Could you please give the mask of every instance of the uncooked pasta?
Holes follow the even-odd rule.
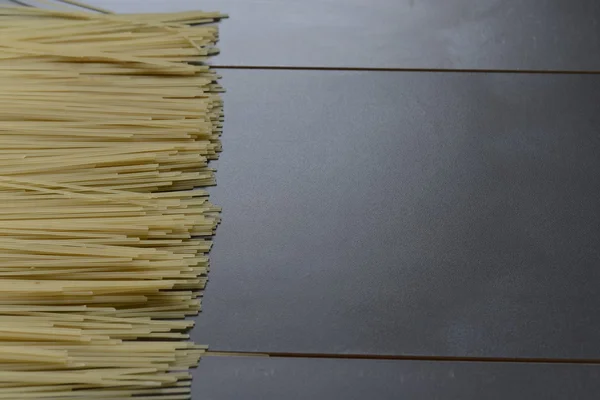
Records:
[[[177,400],[190,399],[190,369],[196,365],[207,347],[190,343],[188,333],[194,322],[186,318],[197,314],[208,273],[211,238],[219,222],[220,209],[210,202],[204,187],[215,184],[214,171],[208,164],[221,152],[222,104],[216,73],[205,63],[216,52],[217,30],[213,23],[223,17],[217,13],[197,12],[127,15],[108,14],[77,10],[51,10],[29,7],[0,7],[0,233],[0,399],[148,399]]]

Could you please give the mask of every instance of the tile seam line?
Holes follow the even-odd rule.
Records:
[[[600,75],[600,70],[537,70],[515,69],[463,69],[441,68],[399,68],[341,67],[303,66],[243,65],[210,64],[213,69],[232,70],[284,70],[293,71],[339,71],[376,72],[426,72],[449,73],[483,73],[510,74],[522,74],[563,75]]]
[[[431,356],[409,355],[388,355],[366,354],[346,354],[324,353],[305,353],[283,352],[246,352],[224,351],[208,351],[204,356],[227,357],[277,358],[300,358],[323,359],[341,359],[364,360],[381,360],[414,361],[447,362],[484,363],[502,363],[525,364],[552,364],[575,365],[600,365],[600,359],[577,359],[555,358],[531,357],[471,357],[449,356]]]

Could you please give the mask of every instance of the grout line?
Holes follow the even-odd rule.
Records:
[[[550,74],[573,75],[600,75],[600,70],[595,71],[583,70],[534,70],[490,69],[461,69],[439,68],[380,68],[358,67],[329,67],[307,66],[268,66],[249,65],[245,66],[237,65],[210,65],[216,69],[231,69],[254,70],[290,70],[295,71],[299,70],[314,71],[346,71],[379,72],[431,72],[446,73],[450,72],[455,73],[501,73],[506,74],[510,73],[515,74]]]
[[[249,352],[231,352],[211,351],[209,350],[204,353],[204,356],[228,357],[257,357],[261,358],[266,357],[266,358],[270,357],[269,354],[265,353]]]
[[[274,352],[269,353],[249,352],[219,351],[214,352],[208,351],[205,356],[233,357],[290,358],[341,359],[370,360],[428,361],[447,362],[474,362],[505,363],[517,363],[522,364],[526,363],[547,364],[585,364],[600,365],[600,359],[559,359],[553,358],[489,357],[428,356],[410,355],[388,355],[366,354],[339,354],[317,353],[296,353]]]

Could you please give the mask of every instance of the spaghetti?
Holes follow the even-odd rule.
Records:
[[[168,14],[124,15],[17,7],[0,7],[0,158],[0,399],[145,399],[182,400],[191,398],[189,369],[195,366],[207,348],[187,341],[192,322],[184,318],[198,314],[209,267],[208,254],[221,210],[210,203],[207,192],[198,188],[215,184],[214,171],[208,164],[221,152],[222,104],[217,76],[204,62],[216,52],[217,30],[211,23],[223,17],[217,13],[189,12]]]

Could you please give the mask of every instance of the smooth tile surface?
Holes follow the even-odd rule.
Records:
[[[534,399],[557,400],[572,399],[587,400],[597,399],[600,392],[600,370],[598,366],[574,365],[466,363],[444,362],[318,359],[255,358],[240,357],[208,357],[203,359],[194,377],[194,398],[210,400],[260,399],[267,400],[303,400],[307,399],[322,400],[338,399],[353,400],[376,399],[381,400],[394,399],[481,400],[527,400]]]
[[[215,350],[275,352],[398,354],[465,356],[599,358],[598,333],[600,230],[600,134],[600,76],[377,72],[259,71],[225,70],[223,80],[227,120],[213,200],[225,209],[212,256],[213,267],[195,339]]]
[[[351,67],[564,70],[600,70],[600,3],[593,0],[345,0],[143,0],[88,0],[94,4],[121,12],[136,12],[175,11],[198,8],[228,12],[232,18],[223,24],[221,39],[222,55],[213,62],[222,65],[251,65]]]

